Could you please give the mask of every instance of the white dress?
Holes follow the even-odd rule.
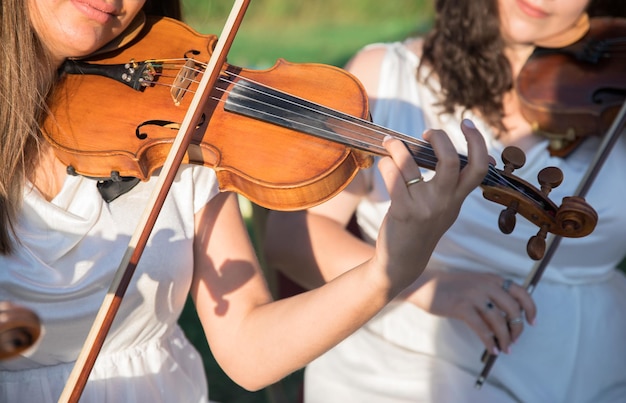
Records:
[[[599,214],[598,226],[590,236],[574,239],[564,238],[538,286],[532,294],[538,310],[536,326],[527,326],[509,355],[501,354],[481,390],[475,389],[474,384],[483,366],[480,360],[484,347],[474,332],[463,322],[431,315],[406,302],[393,303],[356,333],[310,365],[305,372],[305,402],[313,403],[373,402],[377,403],[424,402],[446,403],[485,402],[574,403],[626,402],[626,278],[616,268],[626,253],[626,211],[622,202],[626,199],[626,136],[621,136],[585,199]],[[526,254],[526,242],[538,229],[522,217],[518,217],[516,229],[509,235],[502,234],[497,227],[498,216],[503,207],[486,200],[478,188],[465,201],[458,219],[438,245],[427,270],[492,272],[522,284],[535,263]],[[460,116],[440,115],[431,107],[436,95],[415,80],[418,58],[400,43],[372,45],[386,47],[387,51],[380,77],[379,95],[372,118],[376,123],[417,137],[428,127],[445,129],[462,155],[466,153],[465,141],[459,128]],[[545,141],[526,151],[527,165],[513,173],[537,187],[536,172],[547,166],[557,166],[564,172],[564,181],[549,196],[559,206],[563,197],[574,194],[601,140],[592,137],[566,159],[549,156]],[[374,239],[388,205],[388,196],[379,173],[372,169],[372,191],[358,209],[358,221],[367,238]],[[467,113],[485,135],[490,154],[498,160],[503,147],[479,119]]]
[[[0,299],[23,305],[39,315],[43,325],[43,335],[35,347],[19,357],[0,362],[0,402],[56,402],[61,392],[120,262],[154,187],[155,179],[140,184],[108,205],[98,193],[95,180],[71,176],[66,179],[62,191],[49,203],[34,189],[27,189],[17,229],[22,243],[14,255],[0,257]],[[193,271],[192,245],[194,236],[194,216],[218,191],[215,173],[208,168],[187,166],[180,169],[162,210],[83,393],[81,402],[207,402],[208,394],[202,360],[176,323],[187,299]]]

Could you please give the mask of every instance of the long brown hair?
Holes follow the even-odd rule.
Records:
[[[2,49],[0,64],[0,94],[2,98],[0,105],[0,254],[10,254],[13,248],[14,223],[23,201],[23,191],[26,179],[30,179],[42,145],[39,126],[46,109],[46,99],[53,87],[56,77],[55,68],[29,22],[28,8],[23,0],[1,0],[0,5],[0,42]],[[180,0],[147,0],[143,10],[148,14],[162,15],[180,19],[182,14]]]
[[[500,27],[497,0],[435,0],[435,18],[433,30],[425,37],[421,67],[429,65],[438,78],[442,90],[441,112],[452,114],[458,106],[466,110],[474,110],[479,112],[488,124],[501,132],[505,130],[502,120],[504,116],[503,103],[503,95],[512,89],[514,84],[510,65],[504,54],[504,44],[500,34]],[[622,17],[626,15],[626,3],[622,0],[591,0],[587,10],[590,16],[611,16]]]

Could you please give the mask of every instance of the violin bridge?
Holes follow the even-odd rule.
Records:
[[[175,105],[179,106],[182,99],[192,82],[194,82],[195,77],[198,75],[198,71],[195,65],[195,61],[191,59],[188,59],[183,66],[179,71],[174,81],[170,92]]]

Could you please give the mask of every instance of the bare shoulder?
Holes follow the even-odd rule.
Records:
[[[387,51],[387,47],[381,44],[367,46],[354,55],[349,61],[346,66],[345,69],[356,76],[361,81],[370,97],[375,97],[377,90],[381,65]]]
[[[419,37],[415,37],[410,39],[405,42],[404,41],[404,46],[419,58],[421,58],[422,53],[423,49],[423,38]]]
[[[390,44],[374,44],[367,46],[354,55],[351,60],[347,63],[345,69],[356,76],[363,84],[370,97],[375,98],[377,93],[381,70],[381,66],[386,55],[390,48]],[[422,52],[422,46],[423,40],[420,38],[412,38],[402,43],[403,46],[419,58]]]

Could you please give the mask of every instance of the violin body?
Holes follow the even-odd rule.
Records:
[[[186,113],[198,82],[199,66],[194,65],[187,69],[191,75],[180,79],[186,57],[207,63],[218,38],[214,35],[200,35],[184,24],[167,18],[149,17],[139,40],[146,46],[134,46],[132,41],[124,48],[84,60],[88,63],[114,65],[154,59],[155,55],[166,62],[155,61],[152,66],[158,77],[148,86],[139,89],[112,81],[111,77],[89,74],[66,74],[49,102],[51,111],[44,123],[44,136],[55,148],[57,156],[73,173],[101,179],[131,177],[147,180],[163,163]],[[213,168],[216,172],[221,190],[236,191],[258,204],[272,209],[291,210],[305,208],[325,201],[343,189],[360,169],[371,165],[372,157],[344,146],[281,127],[268,128],[266,123],[224,111],[224,102],[230,82],[220,81],[204,109],[204,118],[198,125],[184,161]],[[367,95],[359,82],[341,69],[321,64],[291,64],[281,60],[268,70],[251,70],[229,65],[223,66],[222,75],[233,75],[235,80],[245,78],[296,94],[300,91],[307,99],[355,116],[368,118]],[[174,98],[171,88],[181,86]]]
[[[559,49],[537,48],[523,67],[518,77],[516,86],[523,116],[530,122],[535,132],[550,139],[549,149],[553,155],[565,157],[583,140],[588,136],[603,136],[614,120],[619,109],[626,99],[626,59],[622,54],[622,46],[618,43],[626,37],[626,18],[592,18],[588,33],[575,43]]]

